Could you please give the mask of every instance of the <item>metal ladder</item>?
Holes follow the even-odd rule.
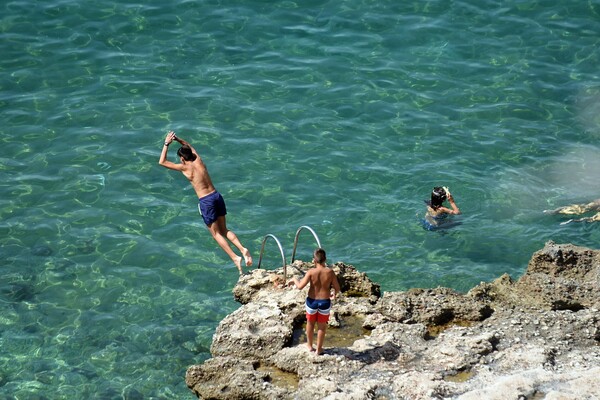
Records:
[[[267,239],[272,238],[276,243],[279,249],[282,258],[282,262],[284,274],[284,281],[287,281],[287,268],[286,261],[283,249],[279,240],[275,236],[271,234],[267,234],[263,239],[257,269],[260,269],[261,264],[264,250]],[[296,232],[294,242],[291,263],[293,263],[295,258],[296,250],[298,242],[300,232],[305,229],[310,231],[316,241],[319,248],[321,247],[320,241],[316,233],[311,227],[307,226],[300,226]],[[298,269],[302,274],[304,273]]]

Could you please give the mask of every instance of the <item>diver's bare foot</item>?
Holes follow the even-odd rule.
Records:
[[[315,351],[312,346],[307,343],[306,345],[307,349],[309,352],[313,352]]]
[[[319,356],[324,354],[323,350],[321,349],[322,350],[317,350],[316,352],[316,356],[317,355]]]
[[[253,262],[252,257],[248,249],[244,248],[242,252],[245,262],[245,265],[248,267],[252,266]]]
[[[241,276],[242,274],[243,276],[243,271],[241,266],[242,258],[243,257],[237,257],[235,261],[234,260],[235,265],[237,268]]]

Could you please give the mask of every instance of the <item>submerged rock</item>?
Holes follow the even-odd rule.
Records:
[[[242,307],[225,318],[215,332],[211,349],[212,358],[200,365],[191,366],[186,373],[186,383],[195,395],[204,399],[311,399],[508,399],[529,398],[600,399],[600,388],[596,382],[600,372],[600,251],[548,242],[544,248],[534,254],[524,275],[515,282],[507,274],[490,283],[482,283],[464,294],[445,288],[419,289],[381,294],[379,285],[350,265],[339,263],[332,266],[338,275],[344,296],[335,302],[325,343],[325,354],[321,356],[308,352],[303,343],[294,344],[294,333],[303,330],[305,290],[285,289],[282,269],[273,271],[257,270],[240,278],[233,292]],[[346,346],[332,346],[338,333],[348,329],[350,319],[363,322],[363,330],[345,336]],[[312,265],[298,261],[286,267],[288,277],[301,274]]]

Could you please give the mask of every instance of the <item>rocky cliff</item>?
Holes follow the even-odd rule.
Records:
[[[381,294],[379,285],[349,265],[339,263],[332,266],[338,275],[344,295],[335,303],[325,343],[325,355],[318,356],[305,350],[303,332],[305,291],[280,287],[283,271],[255,270],[241,277],[233,292],[242,306],[223,320],[215,332],[211,349],[212,358],[200,365],[191,366],[186,373],[186,384],[201,399],[496,399],[600,399],[600,251],[549,242],[533,256],[524,275],[516,281],[505,275],[490,283],[482,283],[464,294],[447,288],[421,289]],[[299,275],[311,266],[298,261],[286,267],[288,275]]]

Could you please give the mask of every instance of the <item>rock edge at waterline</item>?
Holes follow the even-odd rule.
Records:
[[[482,283],[463,295],[448,288],[414,289],[404,292],[380,293],[380,286],[348,264],[339,263],[332,266],[339,278],[344,295],[335,303],[325,344],[325,354],[321,356],[308,352],[304,344],[294,345],[294,333],[303,327],[305,291],[281,288],[282,269],[272,271],[258,270],[241,277],[233,292],[242,307],[226,317],[216,329],[211,348],[212,358],[187,370],[186,385],[201,399],[443,399],[600,399],[600,353],[600,251],[571,245],[548,242],[543,249],[534,254],[524,275],[515,282],[506,274],[490,283]],[[330,346],[329,340],[348,318],[359,319],[366,331],[346,346]],[[299,275],[311,265],[297,261],[287,267],[288,275]]]

